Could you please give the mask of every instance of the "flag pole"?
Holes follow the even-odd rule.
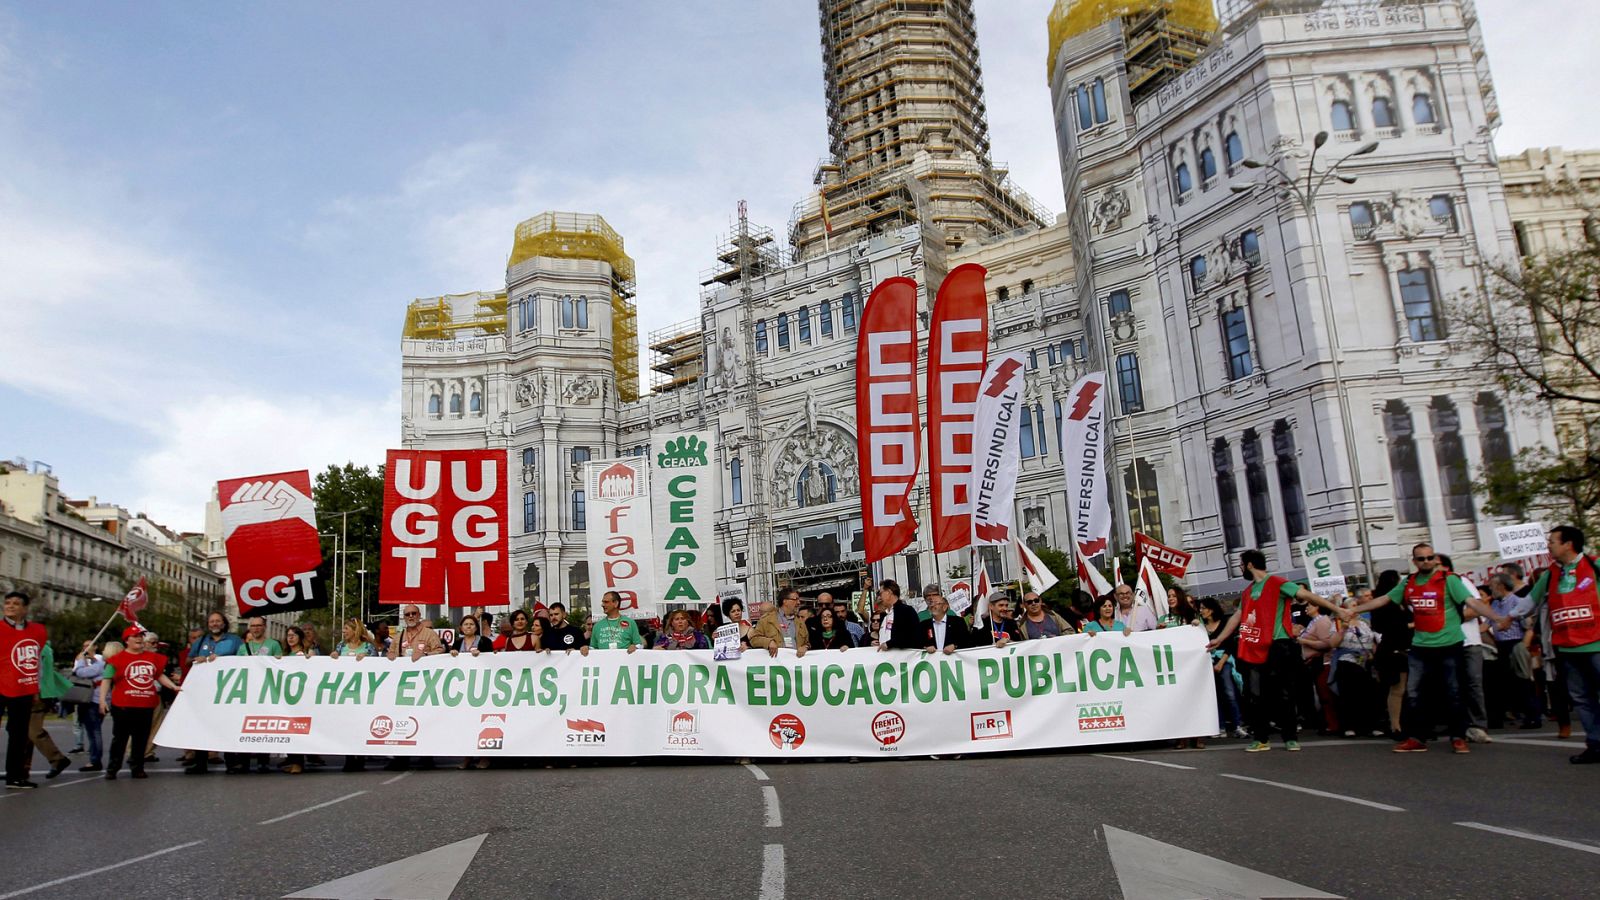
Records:
[[[92,643],[98,643],[99,639],[110,626],[112,622],[117,616],[121,614],[120,606],[115,610],[106,621],[92,639]]]

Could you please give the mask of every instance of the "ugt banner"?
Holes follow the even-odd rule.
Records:
[[[910,278],[895,277],[884,280],[872,291],[862,315],[858,337],[856,367],[856,413],[865,563],[871,564],[895,554],[912,542],[917,527],[909,499],[920,462],[920,431],[917,380],[917,287]]]
[[[978,407],[978,388],[986,367],[989,338],[987,298],[984,285],[986,270],[977,264],[964,264],[951,271],[941,283],[933,311],[928,352],[928,443],[932,524],[935,552],[951,552],[968,546],[971,541],[971,477],[974,461],[974,421]]]
[[[586,542],[589,571],[593,595],[590,609],[600,610],[599,599],[607,590],[619,592],[622,615],[647,619],[658,615],[653,586],[655,559],[652,538],[648,464],[642,456],[586,463],[585,480],[587,503]]]
[[[651,478],[652,527],[655,562],[655,589],[662,603],[683,603],[703,605],[717,596],[714,525],[720,487],[720,471],[715,462],[714,431],[678,433],[651,433],[655,468]],[[658,614],[652,601],[647,618]],[[592,609],[600,609],[597,596]]]
[[[804,655],[755,653],[719,662],[710,651],[565,654],[438,655],[419,660],[233,657],[193,667],[156,740],[163,746],[234,752],[472,756],[608,756],[775,757],[945,754],[1153,741],[1210,734],[1217,730],[1214,680],[1203,629],[1178,626],[1154,632],[1073,636],[935,655],[865,648]]]
[[[1014,525],[1015,489],[1020,461],[1019,430],[1024,379],[1024,356],[1019,353],[1009,353],[993,358],[980,384],[975,430],[976,462],[971,473],[972,519],[972,543],[976,545],[1002,545],[1010,542]]]
[[[1111,520],[1103,463],[1104,443],[1104,397],[1105,377],[1102,371],[1086,374],[1074,384],[1062,406],[1065,413],[1061,437],[1068,490],[1068,510],[1074,541],[1079,553],[1088,560],[1108,550]]]
[[[444,604],[450,606],[496,606],[506,604],[510,586],[508,553],[506,456],[503,450],[465,450],[429,451],[388,450],[386,464],[382,552],[386,562],[380,573],[379,603]]]
[[[318,572],[322,559],[309,471],[302,470],[219,481],[217,487],[224,544],[230,567],[230,590],[241,617],[325,607],[329,604],[324,576]]]

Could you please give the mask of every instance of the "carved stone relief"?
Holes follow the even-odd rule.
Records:
[[[834,471],[837,483],[837,498],[856,496],[859,492],[859,472],[854,441],[841,429],[831,424],[820,423],[813,427],[794,434],[780,444],[774,467],[772,502],[777,509],[788,509],[796,504],[795,492],[801,472],[812,469],[807,487],[810,492],[820,497],[825,491],[825,477],[820,473],[819,463],[825,463]],[[808,495],[808,506],[813,501]]]
[[[589,375],[584,374],[569,378],[563,391],[563,400],[569,405],[588,405],[600,398],[602,389],[601,385],[598,380]]]
[[[1114,188],[1101,195],[1093,210],[1092,223],[1094,230],[1102,234],[1114,231],[1121,227],[1123,220],[1131,211],[1129,200],[1125,192],[1118,188]]]

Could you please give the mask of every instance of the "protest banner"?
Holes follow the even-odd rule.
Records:
[[[1329,598],[1347,593],[1346,581],[1330,539],[1325,536],[1314,536],[1299,544],[1305,564],[1308,586],[1313,593],[1325,598]]]
[[[439,451],[389,450],[386,458],[382,555],[389,563],[380,570],[379,603],[443,604],[454,607],[503,605],[510,589],[506,487],[507,457],[502,450],[459,450]]]
[[[951,612],[956,615],[963,615],[972,604],[972,584],[966,580],[958,580],[951,585],[946,596]]]
[[[445,756],[833,756],[965,753],[1152,741],[1212,734],[1217,730],[1215,683],[1201,629],[1179,628],[1128,635],[1073,636],[939,655],[863,648],[799,657],[789,650],[718,662],[711,651],[645,652],[593,651],[586,656],[525,654],[409,660],[233,657],[194,667],[156,738],[161,745],[214,751]],[[883,729],[885,712],[899,718],[895,728]]]
[[[1017,435],[1021,423],[1025,360],[1021,353],[1008,353],[992,358],[980,384],[974,433],[976,443],[969,494],[971,498],[972,544],[983,546],[1003,545],[1010,542],[1015,519],[1015,489],[1020,463],[1020,445]]]
[[[621,614],[634,618],[651,619],[659,613],[653,588],[655,572],[655,550],[652,537],[649,468],[642,456],[586,463],[584,473],[587,499],[586,546],[591,585],[590,609],[600,610],[600,599],[606,591],[619,593]]]
[[[1086,374],[1074,384],[1062,405],[1065,416],[1060,430],[1068,493],[1068,517],[1073,539],[1081,558],[1089,560],[1108,550],[1111,527],[1111,517],[1103,465],[1104,443],[1104,393],[1105,375],[1103,371]]]
[[[1548,553],[1549,549],[1546,531],[1540,522],[1533,522],[1496,528],[1496,536],[1501,557],[1507,560],[1515,560],[1538,556]]]
[[[1177,578],[1183,578],[1192,559],[1192,554],[1165,545],[1146,535],[1134,531],[1135,556],[1149,558],[1157,572]]]
[[[675,603],[701,605],[716,597],[718,582],[715,562],[714,521],[719,499],[720,475],[715,460],[714,431],[676,434],[653,432],[651,446],[661,448],[655,455],[655,469],[651,477],[652,538],[655,561],[654,589],[663,605]]]
[[[718,660],[735,660],[740,658],[742,654],[740,628],[738,623],[730,623],[716,627],[713,635],[713,659]]]
[[[978,387],[986,367],[989,338],[988,305],[984,282],[985,268],[971,263],[960,265],[948,273],[939,288],[932,316],[928,354],[928,445],[932,524],[935,552],[950,552],[967,547],[971,540],[971,475],[974,463],[974,428],[978,402]]]
[[[883,280],[872,292],[862,314],[858,336],[856,362],[856,418],[865,564],[871,565],[904,549],[914,538],[917,526],[909,499],[920,463],[921,436],[917,384],[917,285],[910,278],[894,277]]]
[[[230,588],[239,616],[251,616],[326,607],[329,599],[323,575],[319,573],[322,558],[309,471],[302,470],[218,481],[217,487],[224,544],[230,568]]]

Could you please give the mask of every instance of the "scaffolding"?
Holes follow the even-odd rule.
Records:
[[[1177,74],[1187,69],[1210,44],[1218,29],[1218,18],[1212,0],[1058,0],[1048,17],[1049,46],[1046,71],[1053,75],[1056,55],[1066,41],[1107,23],[1121,20],[1125,39],[1130,97],[1135,106]]]
[[[651,367],[651,393],[665,393],[691,385],[705,373],[704,339],[700,320],[694,319],[653,330],[648,337],[648,346],[657,356],[657,360]]]
[[[505,291],[493,292],[472,292],[413,300],[407,307],[403,336],[407,339],[438,340],[455,338],[467,333],[478,335],[504,334],[506,330],[507,295]]]

